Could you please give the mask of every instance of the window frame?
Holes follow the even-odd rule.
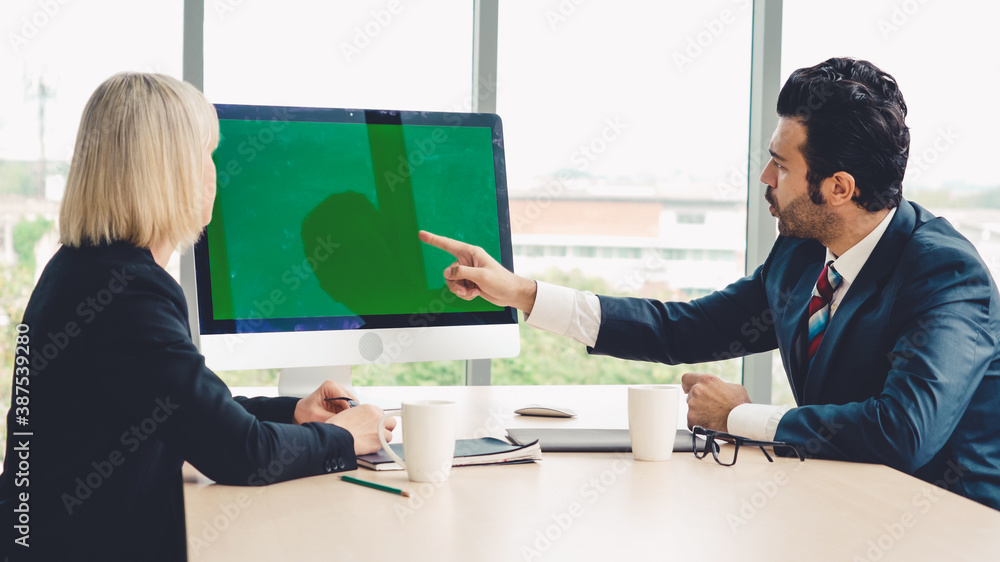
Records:
[[[782,0],[754,0],[753,7],[751,62],[751,91],[749,136],[746,273],[750,274],[764,261],[776,237],[775,226],[762,197],[753,197],[757,178],[767,161],[767,149],[771,133],[778,122],[774,109],[780,85],[781,35],[782,31]],[[473,66],[471,79],[472,111],[494,113],[496,109],[496,88],[490,86],[497,82],[498,21],[499,0],[475,0],[473,12]],[[204,30],[205,0],[184,0],[183,37],[183,79],[203,90],[204,84]],[[771,403],[772,353],[761,353],[744,358],[742,379],[752,401],[758,403]],[[490,359],[466,361],[466,385],[491,385]],[[192,283],[182,283],[188,302],[195,298]],[[193,267],[182,266],[181,278],[193,279]],[[192,335],[198,344],[198,330],[192,317]]]

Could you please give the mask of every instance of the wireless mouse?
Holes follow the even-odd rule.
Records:
[[[530,404],[522,408],[515,410],[516,414],[527,416],[557,417],[564,418],[569,418],[574,417],[578,414],[573,410],[566,408],[539,405],[535,404]]]

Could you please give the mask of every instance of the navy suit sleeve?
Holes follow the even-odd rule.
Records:
[[[772,314],[763,282],[766,263],[753,274],[709,295],[686,303],[630,298],[599,297],[601,306],[601,323],[595,346],[588,350],[593,354],[613,356],[624,359],[657,362],[674,365],[722,360],[775,349],[777,345]]]
[[[112,351],[104,358],[99,383],[110,402],[131,414],[144,437],[160,439],[208,477],[222,485],[258,485],[341,470],[354,470],[356,466],[352,436],[347,430],[330,424],[312,423],[297,425],[260,420],[233,398],[227,386],[209,369],[191,340],[183,310],[183,298],[174,282],[162,272],[138,272],[126,291],[117,296],[97,321],[108,324],[99,332],[108,340],[96,343]],[[273,406],[262,401],[251,403],[250,408],[265,417],[286,417],[279,410],[287,406],[287,400],[278,400]]]
[[[831,459],[881,463],[911,474],[929,462],[944,446],[960,421],[994,357],[995,335],[989,330],[992,289],[985,266],[974,256],[960,249],[922,247],[920,255],[905,256],[901,263],[910,263],[910,270],[898,277],[902,280],[893,305],[892,316],[899,316],[900,330],[890,354],[890,367],[882,393],[863,401],[844,404],[810,405],[794,408],[785,414],[777,427],[776,440],[802,444],[810,455]]]
[[[259,397],[249,398],[241,396],[237,396],[233,398],[247,411],[261,421],[268,421],[282,423],[294,423],[294,414],[295,408],[299,400],[297,397]]]

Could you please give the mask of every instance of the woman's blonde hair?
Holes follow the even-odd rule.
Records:
[[[71,247],[123,241],[145,248],[168,242],[175,246],[186,246],[196,242],[202,230],[203,162],[205,149],[215,149],[219,139],[219,126],[216,111],[203,94],[190,84],[165,75],[131,72],[115,74],[99,86],[87,102],[81,120],[60,212],[60,242]]]

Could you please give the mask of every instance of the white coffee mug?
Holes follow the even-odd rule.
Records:
[[[383,427],[386,419],[391,416],[398,416],[402,418],[403,454],[405,461],[396,454],[386,441],[383,432],[378,433],[383,448],[392,459],[406,470],[409,480],[415,482],[442,482],[448,480],[455,451],[456,439],[456,408],[454,402],[435,400],[422,400],[402,403],[401,413],[385,412],[379,423],[379,427]]]
[[[679,403],[681,391],[679,385],[642,385],[628,387],[628,409],[630,440],[634,459],[641,461],[665,461],[671,458],[677,431]]]

